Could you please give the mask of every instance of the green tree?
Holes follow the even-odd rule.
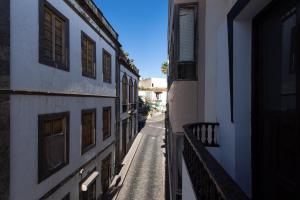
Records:
[[[163,74],[167,75],[168,71],[168,65],[169,65],[167,61],[166,61],[162,63],[161,70]]]

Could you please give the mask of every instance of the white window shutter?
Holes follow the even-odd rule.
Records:
[[[179,12],[179,30],[179,57],[180,61],[194,61],[194,54],[195,26],[195,9],[193,8],[181,8]]]

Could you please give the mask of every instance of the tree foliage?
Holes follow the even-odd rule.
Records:
[[[162,63],[161,70],[163,74],[167,75],[168,71],[168,65],[169,65],[167,61],[166,61]]]

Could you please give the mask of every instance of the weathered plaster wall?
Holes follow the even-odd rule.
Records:
[[[28,199],[38,199],[63,180],[91,159],[100,152],[110,145],[114,148],[113,143],[115,139],[114,131],[115,127],[115,115],[112,114],[112,119],[111,123],[112,127],[111,133],[111,137],[103,141],[102,128],[103,128],[102,119],[102,111],[103,107],[111,106],[113,114],[115,110],[114,107],[115,103],[113,98],[88,98],[66,97],[33,96],[15,95],[11,97],[11,118],[15,124],[11,128],[11,144],[13,148],[11,148],[11,168],[13,172],[11,175],[11,200]],[[62,169],[39,184],[38,183],[38,115],[65,112],[70,112],[70,129],[69,164]],[[96,147],[81,156],[81,111],[85,109],[93,109],[96,108]],[[64,186],[73,190],[79,187],[79,181],[71,182]],[[98,166],[96,170],[102,170]]]
[[[115,73],[112,73],[112,84],[103,83],[102,58],[102,48],[106,49],[112,56],[112,72],[115,72],[115,61],[116,54],[114,49],[102,38],[80,17],[63,1],[53,0],[48,1],[67,18],[69,19],[70,47],[70,72],[56,69],[39,63],[39,5],[38,0],[29,0],[23,1],[15,0],[11,0],[11,29],[12,33],[11,38],[11,47],[12,51],[11,60],[11,87],[15,90],[24,90],[43,91],[69,93],[78,93],[99,95],[106,96],[116,96]],[[96,80],[82,76],[81,51],[81,31],[83,31],[96,42]]]

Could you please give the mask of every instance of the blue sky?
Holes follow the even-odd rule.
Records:
[[[135,59],[135,63],[140,70],[140,73],[143,78],[152,77],[164,77],[160,69],[162,62],[167,60],[167,30],[168,8],[168,0],[94,0],[114,28],[119,34],[119,38],[124,50],[128,52],[131,58]]]

